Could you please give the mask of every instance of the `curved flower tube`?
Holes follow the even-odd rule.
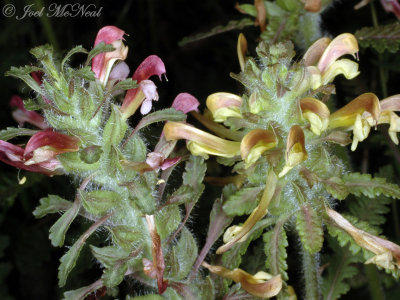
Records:
[[[228,240],[226,239],[224,240],[225,244],[217,249],[216,253],[221,254],[229,250],[232,246],[238,242],[243,241],[242,239],[246,236],[258,221],[266,215],[268,211],[268,207],[274,195],[276,188],[278,180],[273,170],[270,170],[266,180],[266,186],[264,190],[263,194],[257,207],[253,211],[248,218],[240,228],[240,230],[235,232],[235,234],[230,236],[232,238]],[[227,239],[229,236],[227,234]]]
[[[378,237],[359,229],[354,226],[346,219],[341,215],[335,211],[327,208],[326,210],[327,214],[335,223],[339,227],[347,232],[354,240],[358,245],[374,253],[376,255],[365,262],[366,264],[373,263],[377,265],[386,269],[400,269],[400,246],[389,241]]]
[[[226,140],[220,138],[188,125],[183,123],[173,122],[167,122],[163,130],[166,140],[173,140],[184,139],[188,141],[187,147],[193,155],[199,155],[208,158],[208,154],[219,156],[228,157],[232,157],[236,156],[240,154],[240,143]]]
[[[109,52],[101,53],[95,56],[92,60],[92,71],[95,73],[96,79],[97,77],[104,87],[106,84],[113,65],[117,60],[125,60],[127,56],[128,51],[128,47],[123,44],[124,36],[125,32],[122,30],[114,26],[106,26],[100,29],[96,37],[94,45],[95,46],[102,42],[106,44],[111,44],[116,50]]]
[[[250,274],[238,268],[231,270],[221,266],[214,266],[207,263],[203,262],[203,266],[213,273],[225,278],[230,279],[237,283],[240,283],[242,288],[252,295],[257,297],[264,298],[270,298],[275,296],[281,291],[282,287],[282,282],[281,275],[273,276],[265,272],[261,271],[253,275]]]

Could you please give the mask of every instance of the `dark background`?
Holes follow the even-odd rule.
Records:
[[[180,47],[177,43],[186,36],[207,31],[216,26],[226,24],[231,20],[243,18],[234,8],[236,0],[204,0],[198,1],[176,0],[80,1],[80,5],[91,5],[96,9],[102,8],[100,17],[46,18],[26,17],[18,21],[14,16],[22,16],[25,5],[33,4],[31,9],[37,11],[44,6],[46,13],[51,1],[39,0],[34,1],[1,1],[2,6],[12,3],[16,9],[16,15],[8,18],[0,14],[1,25],[0,36],[0,81],[1,101],[0,118],[1,128],[17,125],[10,115],[9,99],[14,93],[26,97],[29,93],[18,80],[3,75],[10,67],[34,63],[33,57],[27,52],[33,47],[50,42],[59,50],[65,53],[74,46],[82,45],[87,49],[91,49],[98,30],[105,25],[114,25],[126,31],[126,43],[129,47],[127,63],[131,68],[131,74],[144,58],[151,54],[159,55],[166,65],[168,81],[157,82],[160,99],[156,107],[168,107],[179,92],[189,92],[199,99],[203,106],[206,96],[216,91],[242,92],[241,86],[228,76],[230,72],[240,72],[236,56],[236,45],[238,29]],[[34,219],[31,212],[37,205],[39,199],[50,193],[59,195],[69,199],[73,197],[70,187],[71,179],[60,177],[49,178],[35,174],[19,173],[12,168],[0,163],[0,299],[61,299],[57,281],[58,261],[65,249],[54,249],[47,238],[49,227],[58,219],[56,215],[39,220]],[[377,69],[378,63],[389,70],[388,94],[399,93],[398,79],[399,61],[394,54],[384,53],[379,63],[377,52],[363,49],[360,53],[360,66],[363,77],[350,84],[339,80],[337,94],[338,105],[345,103],[361,93],[371,91],[381,96]],[[333,36],[344,32],[352,32],[364,26],[372,26],[369,6],[354,12],[353,7],[358,1],[338,1],[323,13],[321,26]],[[387,140],[372,134],[368,142],[362,143],[353,158],[354,170],[360,171],[364,156],[369,157],[368,171],[375,172],[383,165],[392,164],[398,172],[398,163],[395,163]],[[101,274],[99,270],[93,271],[95,264],[89,253],[84,251],[80,261],[90,262],[87,267],[75,268],[68,282],[67,291],[91,283]],[[197,232],[199,245],[204,237],[211,200],[204,201],[195,212],[196,228],[205,228]],[[250,50],[253,54],[259,32],[257,27],[246,27],[243,31],[248,38]],[[73,225],[67,236],[66,244],[70,245],[88,223]],[[375,1],[380,23],[393,22],[396,18],[385,13],[380,6],[379,1]],[[393,221],[390,216],[385,234],[393,240],[400,237],[393,231]],[[369,299],[367,288],[357,290],[348,297]],[[28,180],[24,186],[18,185],[18,177],[27,176]],[[79,64],[83,56],[77,55],[72,63]],[[73,1],[57,1],[60,5],[77,3]],[[123,289],[135,289],[128,282]]]

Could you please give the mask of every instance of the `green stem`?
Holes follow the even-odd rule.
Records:
[[[312,300],[316,300],[320,299],[319,288],[320,279],[318,254],[311,254],[306,250],[302,246],[302,257],[303,269],[305,284],[305,295],[304,299]]]
[[[374,300],[384,300],[384,295],[383,295],[381,287],[377,269],[376,269],[375,265],[367,264],[369,265],[364,265],[364,270],[368,280],[368,284],[370,292],[371,299]]]

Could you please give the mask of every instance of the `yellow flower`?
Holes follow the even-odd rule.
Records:
[[[364,93],[356,98],[346,105],[331,115],[329,121],[329,128],[333,129],[342,127],[347,130],[353,130],[353,142],[350,150],[354,151],[355,150],[359,142],[363,141],[368,136],[371,126],[376,125],[380,116],[381,110],[379,100],[375,94],[371,93]]]
[[[287,140],[286,151],[286,163],[283,169],[277,176],[282,177],[294,167],[300,163],[307,159],[308,155],[305,146],[305,140],[304,133],[300,126],[295,125],[291,127]]]
[[[240,112],[240,107],[242,102],[242,98],[234,94],[223,92],[220,92],[209,95],[206,101],[206,106],[211,112],[213,116],[215,122],[223,122],[229,117],[243,118]]]
[[[261,271],[253,275],[250,274],[238,268],[231,270],[221,266],[214,266],[203,262],[203,266],[213,273],[225,278],[230,279],[237,283],[240,283],[242,288],[252,295],[257,297],[264,298],[270,298],[275,296],[281,291],[282,287],[282,282],[281,275],[273,276],[265,272]]]
[[[245,166],[246,168],[255,163],[262,154],[266,151],[273,148],[277,145],[277,140],[274,133],[269,130],[259,129],[255,129],[246,134],[242,140],[240,146],[240,150],[241,156],[245,161]]]
[[[313,133],[319,136],[322,132],[326,130],[329,124],[329,120],[330,112],[327,106],[321,101],[313,98],[308,97],[300,100],[300,107],[302,111],[303,117],[310,122],[310,128]]]
[[[351,79],[355,77],[359,74],[358,68],[358,64],[348,59],[337,60],[340,57],[347,54],[355,55],[359,50],[357,41],[353,34],[345,33],[338,36],[331,41],[329,38],[322,38],[316,41],[307,51],[303,58],[304,62],[307,67],[312,88],[315,89],[332,81],[337,75],[342,74],[348,79]]]

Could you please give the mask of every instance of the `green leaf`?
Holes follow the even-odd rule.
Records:
[[[81,160],[79,152],[72,152],[68,153],[64,153],[60,155],[57,156],[57,159],[60,160],[61,164],[62,164],[64,169],[68,172],[81,172],[98,170],[100,166],[100,160],[96,162],[91,164],[85,163],[85,162]]]
[[[97,55],[104,52],[110,52],[115,50],[112,44],[104,44],[106,43],[102,42],[97,45],[89,52],[85,65],[87,66],[92,59]]]
[[[173,246],[169,253],[166,256],[166,261],[169,263],[166,263],[167,268],[166,270],[169,278],[173,279],[175,281],[179,281],[184,279],[189,273],[198,255],[196,243],[192,235],[188,229],[184,227],[181,232],[180,238],[177,244]],[[171,256],[173,258],[170,261]]]
[[[37,208],[33,211],[33,215],[37,218],[41,218],[50,213],[57,213],[61,211],[66,211],[70,209],[72,207],[73,203],[60,197],[56,195],[48,195],[48,197],[42,198],[40,200],[40,205],[36,207]]]
[[[101,280],[99,280],[88,286],[83,287],[78,289],[65,292],[63,300],[83,300],[87,298],[85,297],[98,289],[102,287],[102,285],[103,285]]]
[[[341,296],[345,294],[350,290],[350,286],[348,282],[352,278],[358,273],[358,269],[351,264],[355,263],[360,262],[360,257],[352,255],[352,254],[348,247],[341,247],[337,242],[332,239],[328,239],[330,247],[332,250],[332,255],[323,260],[329,265],[324,271],[324,275],[323,282],[321,288],[324,296],[324,300],[329,300],[340,299]]]
[[[121,90],[125,90],[134,89],[138,87],[137,81],[136,80],[132,80],[132,78],[128,78],[128,79],[121,81],[120,81],[115,85],[113,87],[111,91],[111,93],[115,91]]]
[[[138,124],[135,129],[135,132],[137,132],[143,128],[157,122],[169,121],[173,121],[178,122],[186,120],[186,116],[183,112],[176,110],[173,108],[168,108],[162,110],[156,111],[147,115],[141,119],[141,120]]]
[[[135,180],[128,183],[127,185],[129,189],[129,193],[130,197],[141,211],[146,214],[154,214],[155,208],[155,202],[153,198],[152,192],[153,192],[151,188],[143,177],[142,175]]]
[[[104,284],[107,288],[111,288],[117,286],[122,282],[129,267],[127,263],[119,263],[112,267],[113,268],[108,268],[104,270],[102,277]]]
[[[87,54],[88,52],[87,50],[80,45],[78,46],[77,46],[72,49],[66,54],[61,63],[61,70],[63,70],[64,66],[65,63],[69,60],[71,56],[77,53],[83,53]]]
[[[92,68],[88,66],[78,69],[74,69],[74,70],[73,74],[76,76],[89,81],[95,81],[95,73],[90,69]]]
[[[250,214],[257,205],[259,200],[260,193],[264,190],[264,186],[259,186],[257,187],[250,187],[242,188],[228,198],[228,200],[224,203],[223,208],[224,212],[229,216],[233,217],[234,216],[238,216],[246,214]]]
[[[177,229],[181,221],[181,217],[180,212],[178,205],[168,205],[163,208],[156,213],[155,218],[155,222],[157,230],[158,233],[161,239],[162,240],[163,240],[168,237],[171,233]]]
[[[306,204],[301,207],[299,212],[297,214],[296,225],[296,229],[298,232],[302,243],[305,250],[306,250],[312,254],[320,251],[322,247],[323,243],[323,238],[322,219],[312,207],[310,204]]]
[[[80,204],[79,201],[75,201],[72,205],[72,207],[67,210],[55,223],[50,229],[50,233],[49,237],[53,246],[56,247],[61,247],[64,243],[65,235],[70,225],[75,218],[78,214],[80,208]]]
[[[117,206],[121,200],[121,196],[117,193],[113,191],[99,190],[89,192],[83,191],[80,192],[82,204],[85,209],[91,214],[97,216],[101,216]]]
[[[42,106],[32,99],[30,98],[26,99],[23,100],[23,101],[25,109],[29,111],[38,110],[39,110],[43,107]]]
[[[137,247],[138,243],[142,241],[144,233],[142,228],[137,226],[133,227],[128,226],[124,225],[120,225],[120,226],[111,227],[107,227],[107,228],[112,234],[113,242],[115,243],[127,251],[131,251],[135,248]]]
[[[189,160],[186,163],[185,167],[185,171],[183,175],[183,184],[186,185],[191,186],[195,191],[198,187],[198,186],[202,185],[203,179],[205,175],[206,169],[206,165],[203,158],[198,156],[190,156]]]
[[[192,187],[185,185],[183,185],[177,189],[173,194],[169,196],[166,203],[170,204],[174,204],[178,205],[186,203],[189,203],[192,199],[192,197],[194,193],[194,191]]]
[[[124,136],[127,129],[127,123],[122,119],[120,111],[116,105],[112,105],[112,109],[111,114],[107,122],[103,131],[103,147],[104,151],[108,153],[111,146],[112,145],[116,146],[120,143]]]
[[[215,299],[214,285],[213,280],[209,277],[211,276],[207,276],[202,282],[199,288],[200,290],[201,295],[201,299]]]
[[[38,130],[33,130],[25,128],[21,128],[7,127],[7,129],[4,129],[0,131],[0,140],[6,141],[18,136],[31,136],[39,132]]]
[[[358,196],[362,195],[366,196],[370,198],[374,198],[380,195],[384,195],[388,197],[396,198],[400,199],[400,187],[395,184],[387,183],[385,178],[372,178],[371,174],[350,173],[343,175],[342,179],[337,177],[333,177],[329,179],[323,180],[323,183],[329,193],[337,199],[342,200],[346,198],[350,193]]]
[[[238,5],[238,8],[242,10],[249,15],[253,17],[256,17],[257,15],[257,11],[254,5],[250,4],[241,4],[243,5]]]
[[[22,80],[32,89],[39,94],[43,96],[44,92],[38,84],[32,77],[29,73],[36,71],[43,71],[42,69],[37,67],[31,66],[25,66],[19,68],[11,67],[11,69],[5,73],[5,76],[10,76],[21,79]]]
[[[130,253],[130,252],[125,249],[122,248],[117,246],[108,246],[100,248],[92,245],[90,245],[91,250],[94,257],[106,268],[110,268],[112,267],[119,262],[124,260],[128,258]]]
[[[265,244],[264,250],[267,258],[266,262],[266,266],[272,275],[276,275],[280,274],[284,281],[288,280],[288,275],[286,271],[288,267],[286,260],[287,256],[286,248],[288,244],[287,238],[285,230],[283,226],[284,219],[277,222],[273,230],[268,231],[263,235],[263,239]]]
[[[385,25],[381,25],[372,27],[364,27],[356,31],[355,35],[359,42],[360,46],[364,48],[371,47],[381,53],[387,50],[388,51],[394,53],[399,50],[400,42],[400,24],[397,22]]]
[[[95,223],[83,234],[79,238],[69,250],[61,257],[60,262],[61,262],[59,266],[58,271],[59,286],[62,287],[65,285],[67,277],[76,264],[77,260],[82,249],[86,241],[96,230],[99,227],[106,221],[109,215],[100,219]]]

